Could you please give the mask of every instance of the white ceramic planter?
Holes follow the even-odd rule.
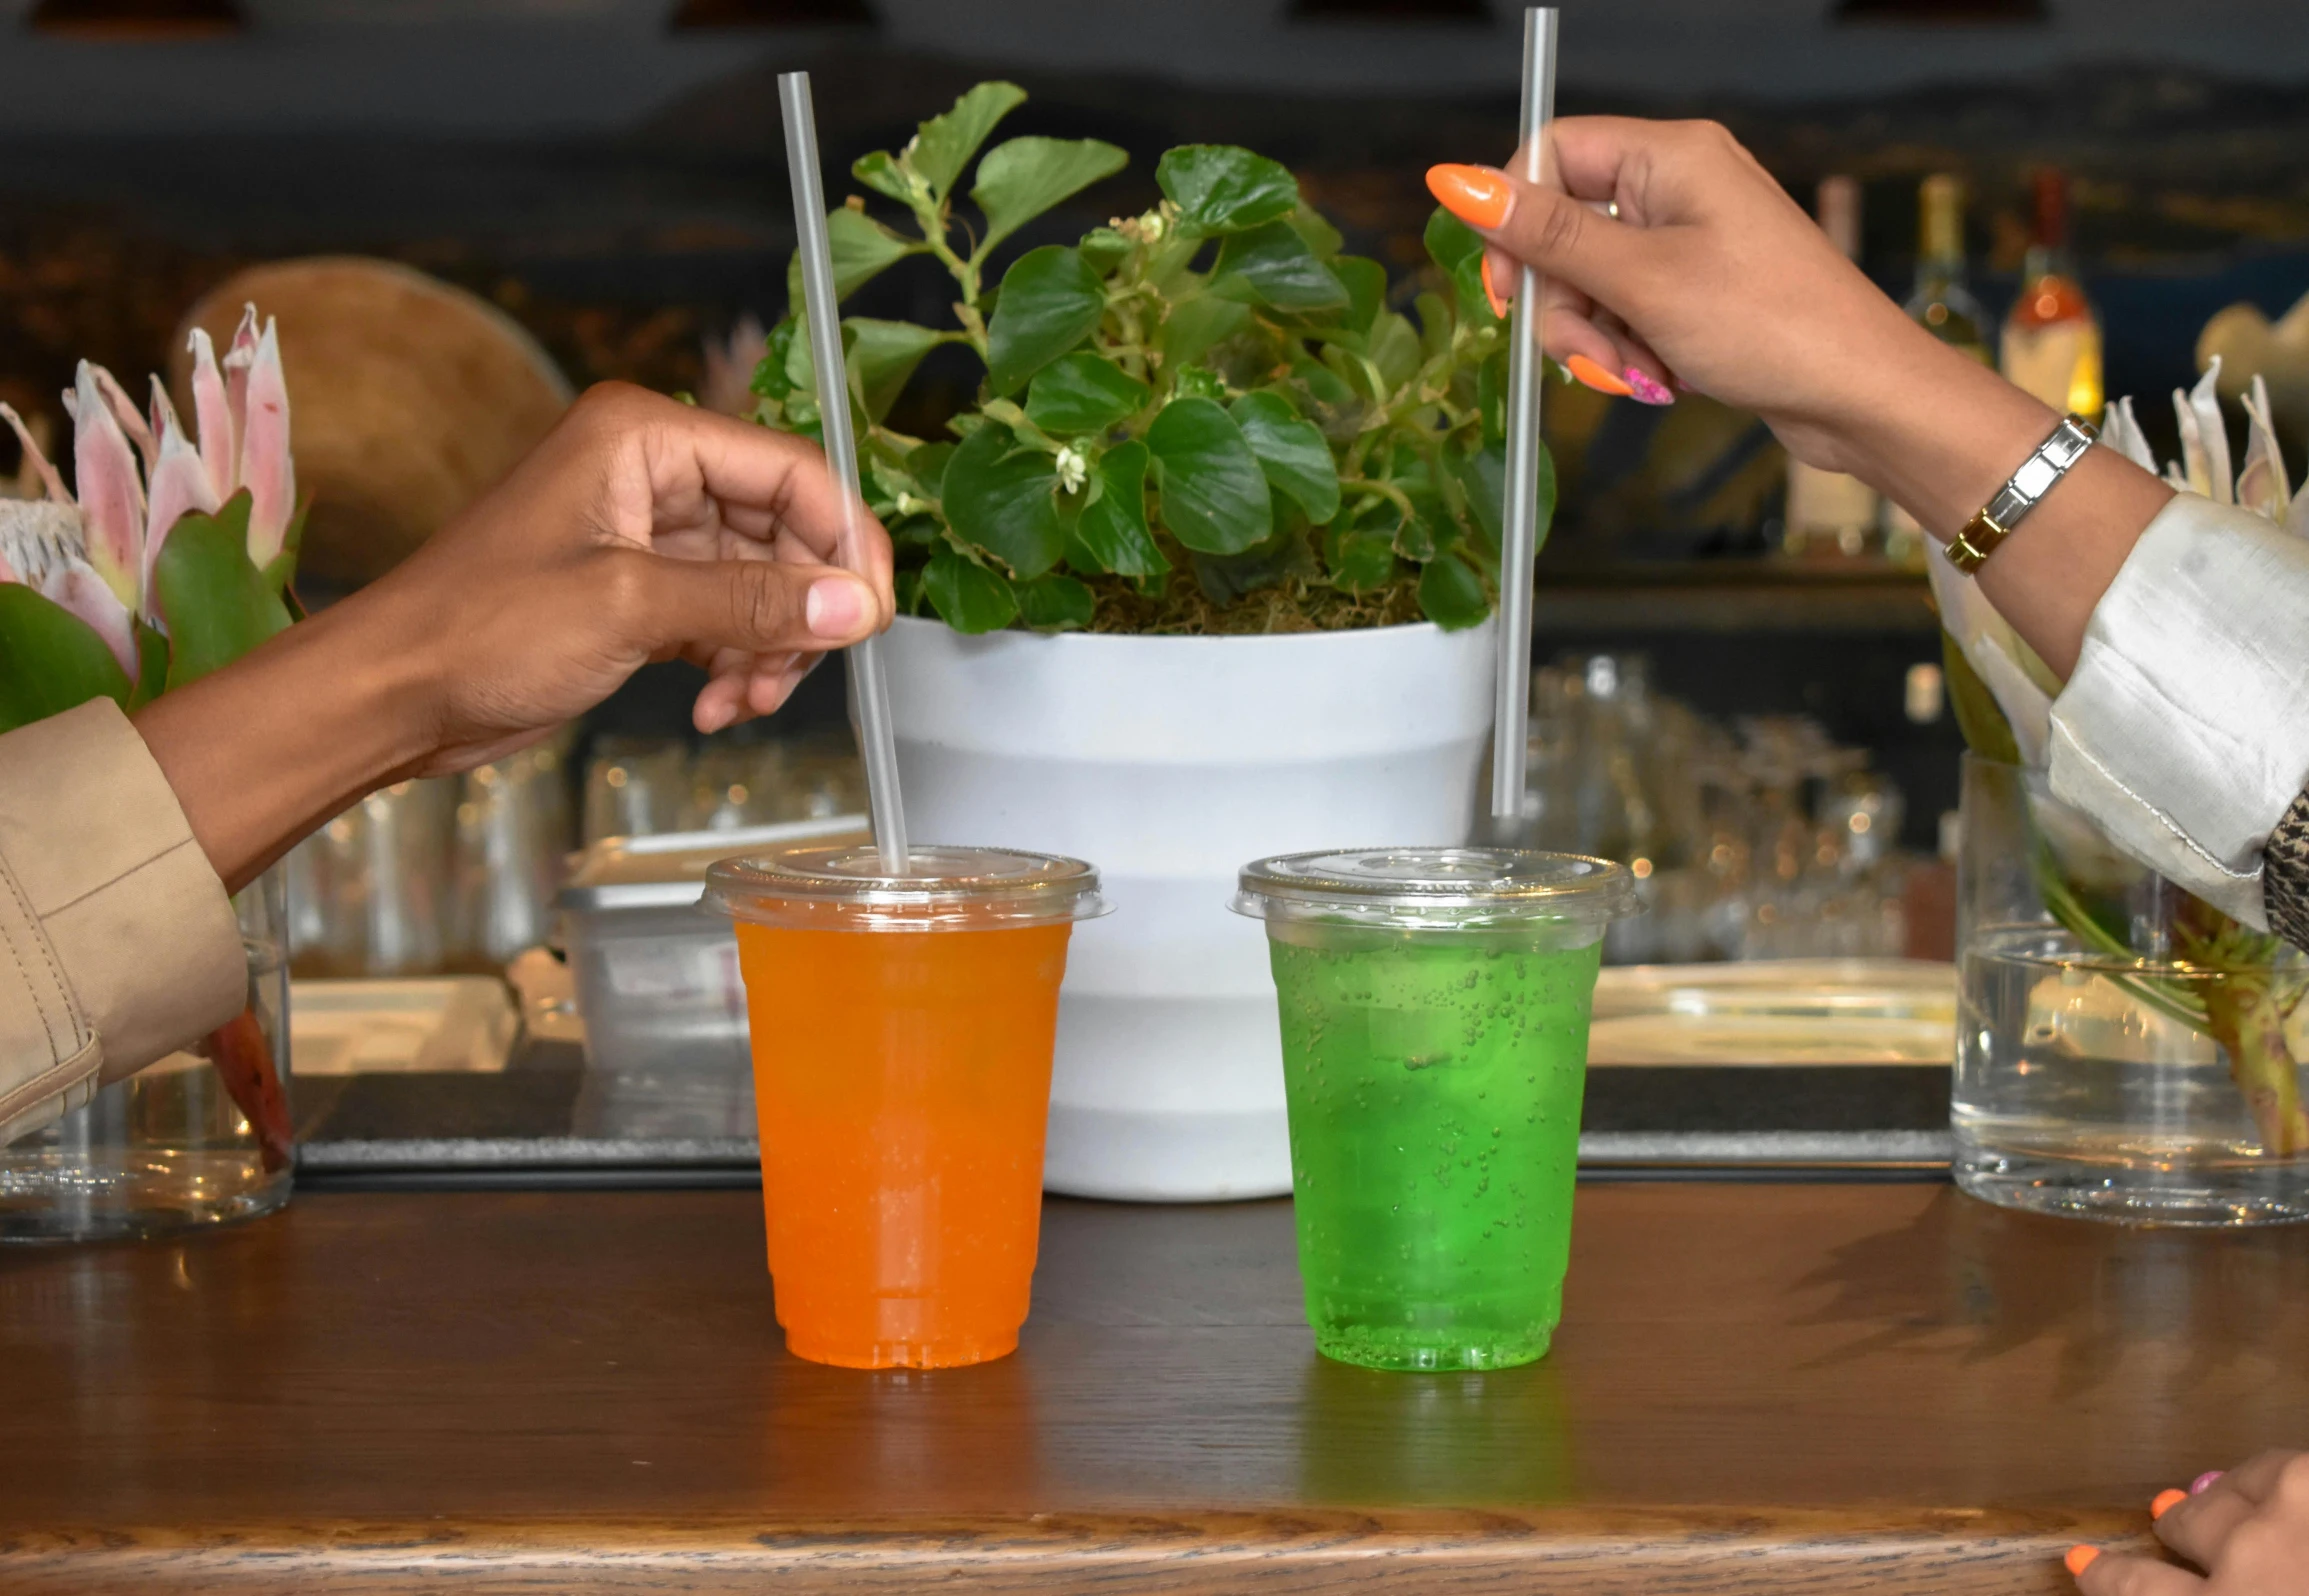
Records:
[[[1116,1199],[1194,1201],[1281,1194],[1291,1187],[1277,1016],[1262,927],[1227,909],[1240,865],[1261,855],[1331,846],[1462,842],[1469,833],[1488,735],[1494,662],[1493,626],[1452,634],[1430,625],[1318,634],[1218,638],[955,633],[934,620],[898,620],[885,649],[910,833],[926,841],[1035,847],[1095,862],[1116,913],[1077,927],[1062,997],[1045,1178],[1051,1191]]]

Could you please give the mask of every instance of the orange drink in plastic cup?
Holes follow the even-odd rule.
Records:
[[[886,876],[872,847],[801,848],[713,865],[705,903],[734,917],[751,1030],[770,1272],[789,1351],[811,1361],[853,1367],[948,1367],[982,1362],[1014,1351],[1027,1310],[1036,1251],[1057,1000],[1073,921],[1105,912],[1094,869],[1076,860],[996,849],[914,848],[906,877]]]

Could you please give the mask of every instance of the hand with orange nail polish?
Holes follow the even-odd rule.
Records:
[[[1660,406],[1674,404],[1674,386],[1685,386],[1640,337],[1606,315],[1590,314],[1584,320],[1556,318],[1548,348],[1575,380],[1598,392]],[[1495,233],[1508,226],[1515,208],[1517,188],[1504,171],[1482,166],[1447,164],[1433,167],[1427,173],[1428,188],[1448,211],[1482,232]],[[1504,319],[1520,278],[1520,262],[1496,247],[1486,251],[1480,276],[1492,311]],[[1551,283],[1543,299],[1543,313],[1569,305],[1566,291]]]
[[[1814,222],[1722,128],[1706,123],[1655,123],[1613,118],[1564,118],[1553,125],[1550,164],[1561,184],[1531,185],[1513,175],[1521,166],[1437,165],[1426,174],[1434,197],[1488,242],[1486,281],[1498,301],[1510,298],[1526,263],[1542,278],[1541,339],[1548,352],[1589,387],[1652,404],[1672,403],[1679,385],[1760,414],[1796,454],[1817,465],[1849,470],[1860,449],[1847,434],[1847,420],[1931,385],[1929,374],[1947,375],[1946,354],[1828,242]]]
[[[2309,1589],[2309,1452],[2268,1452],[2235,1471],[2198,1477],[2189,1489],[2170,1488],[2158,1493],[2148,1505],[2155,1535],[2163,1545],[2202,1573],[2153,1557],[2083,1545],[2071,1547],[2063,1562],[2085,1596],[2298,1596]]]

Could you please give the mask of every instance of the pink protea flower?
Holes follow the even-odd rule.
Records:
[[[140,410],[108,371],[83,361],[63,404],[73,423],[74,489],[70,492],[19,414],[0,402],[0,417],[15,434],[46,495],[37,501],[0,498],[0,581],[30,586],[94,627],[132,678],[138,673],[135,617],[160,625],[153,581],[169,531],[188,513],[212,514],[243,487],[251,494],[248,553],[260,570],[281,555],[294,514],[295,485],[289,438],[289,411],[276,328],[248,307],[222,365],[204,331],[191,334],[193,411],[198,434],[189,435],[156,376],[147,409]]]

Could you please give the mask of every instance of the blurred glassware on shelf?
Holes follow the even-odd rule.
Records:
[[[495,972],[517,953],[549,939],[553,896],[559,890],[572,837],[567,771],[571,733],[456,777],[405,781],[371,795],[300,844],[288,857],[291,968],[301,977],[416,977],[455,971]]]
[[[688,802],[688,746],[683,740],[605,737],[597,740],[587,771],[584,790],[582,841],[588,845],[607,837],[652,835],[679,828]]]
[[[688,831],[718,833],[856,814],[864,808],[862,771],[846,734],[776,737],[750,728],[697,747],[677,738],[598,737],[584,763],[583,783],[574,783],[575,730],[459,777],[404,782],[370,796],[299,845],[288,857],[291,961],[299,978],[420,977],[456,972],[499,974],[522,953],[554,941],[554,900],[568,879],[570,850],[616,838],[653,837]]]
[[[1734,959],[1897,957],[1907,949],[1904,897],[1911,863],[1897,849],[1905,802],[1890,778],[1870,769],[1865,751],[1837,745],[1815,720],[1790,716],[1745,717],[1730,729],[1657,692],[1641,654],[1569,654],[1534,672],[1523,834],[1530,846],[1608,857],[1629,865],[1649,913],[1613,924],[1604,944],[1608,964],[1672,964]]]
[[[561,883],[572,835],[564,737],[474,770],[463,777],[456,812],[454,925],[459,935],[450,963],[497,971],[520,952],[549,940],[553,899]]]

